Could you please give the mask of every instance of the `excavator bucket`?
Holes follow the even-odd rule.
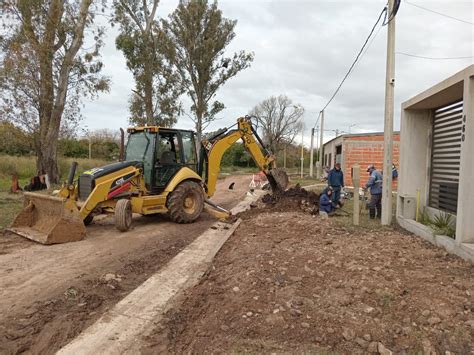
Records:
[[[289,183],[289,179],[288,176],[284,170],[278,168],[274,168],[267,174],[267,178],[270,184],[273,193],[279,193],[285,191]]]
[[[42,244],[49,244],[62,243],[82,240],[86,234],[86,230],[80,214],[74,201],[69,199],[34,193],[30,193],[24,192],[24,208],[17,216],[8,230],[27,238]]]

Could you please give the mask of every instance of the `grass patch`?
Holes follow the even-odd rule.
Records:
[[[294,176],[290,176],[290,183],[294,185],[299,184],[303,187],[305,186],[317,184],[326,184],[325,182],[321,182],[319,179],[315,178],[305,177],[301,178],[300,176],[292,175]]]
[[[13,174],[17,174],[19,178],[19,184],[22,188],[29,183],[32,177],[36,175],[36,157],[30,156],[20,156],[20,157],[4,155],[0,155],[0,230],[9,226],[14,218],[22,208],[23,204],[23,196],[21,193],[15,194],[9,193]],[[58,165],[62,182],[67,179],[68,172],[72,162],[77,161],[79,165],[77,171],[77,176],[84,171],[96,167],[103,166],[112,162],[96,159],[85,159],[59,158]]]
[[[16,156],[0,155],[0,191],[9,191],[11,184],[12,174],[18,174],[20,187],[24,187],[37,172],[36,165],[36,157],[32,156]],[[91,168],[106,165],[112,162],[98,159],[86,159],[80,158],[76,159],[72,158],[65,158],[63,157],[58,159],[58,167],[61,181],[66,180],[72,162],[77,160],[78,164],[77,175]]]
[[[252,173],[253,174],[257,174],[260,170],[256,167],[250,167],[230,166],[221,166],[220,173],[223,174],[248,174]]]
[[[365,208],[363,201],[359,201],[359,225],[357,226],[353,225],[353,213],[354,203],[353,199],[344,199],[344,205],[341,211],[336,212],[336,215],[330,218],[334,220],[338,224],[351,229],[354,231],[364,231],[377,229],[380,230],[392,230],[396,220],[395,216],[396,212],[396,200],[394,197],[392,200],[392,226],[382,226],[380,219],[376,218],[374,219],[370,219],[368,209]]]
[[[0,192],[0,229],[8,227],[11,223],[14,217],[19,213],[22,208],[23,204],[23,198],[22,194],[12,194],[4,192]]]

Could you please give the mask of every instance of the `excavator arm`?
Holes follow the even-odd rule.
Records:
[[[220,170],[222,157],[227,150],[241,138],[245,148],[250,154],[258,168],[264,172],[274,192],[283,191],[286,187],[288,183],[288,178],[285,172],[276,168],[275,159],[274,155],[266,149],[251,122],[250,117],[242,117],[237,120],[237,128],[233,130],[224,129],[209,139],[202,142],[203,149],[205,153],[201,160],[201,174],[204,178],[206,192],[209,198],[215,194],[217,180]]]

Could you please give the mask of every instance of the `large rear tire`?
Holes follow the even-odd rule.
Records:
[[[177,186],[173,192],[171,193],[167,204],[169,215],[172,221],[182,224],[194,222],[200,215],[203,209],[204,203],[204,198],[203,191],[200,185],[193,181],[185,181]]]
[[[116,204],[114,213],[115,223],[116,227],[119,231],[124,232],[130,229],[132,222],[132,208],[130,200],[126,199],[119,199]]]

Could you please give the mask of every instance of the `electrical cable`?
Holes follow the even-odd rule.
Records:
[[[328,101],[324,106],[321,111],[324,111],[329,105],[333,100],[352,71],[359,60],[370,39],[373,34],[383,15],[387,13],[387,7],[384,7],[380,14],[379,15],[377,20],[371,30],[363,45],[357,55],[355,59],[347,72],[340,83],[331,97]]]
[[[474,58],[474,56],[470,56],[452,57],[432,57],[416,55],[402,52],[395,52],[395,54],[397,54],[412,57],[424,59],[435,60],[447,60],[466,59],[470,59]]]
[[[413,6],[426,11],[440,15],[466,24],[473,25],[474,25],[474,23],[472,22],[457,18],[453,16],[449,15],[436,11],[432,10],[416,4],[410,2],[406,0],[405,1],[405,3],[409,5]]]

